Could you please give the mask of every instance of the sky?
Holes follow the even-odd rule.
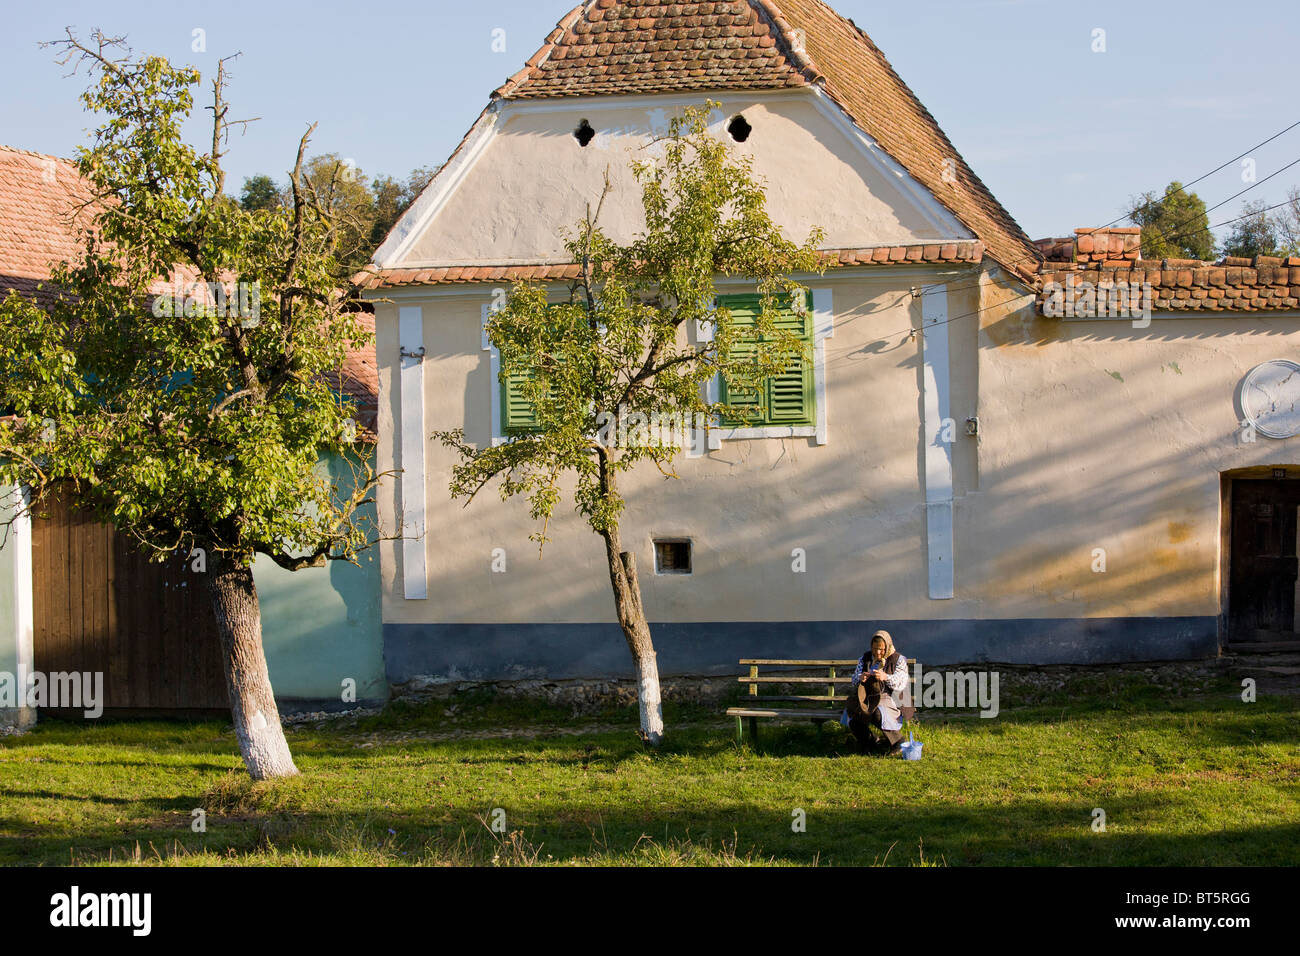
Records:
[[[1293,0],[1153,2],[1100,0],[1079,4],[1056,0],[832,0],[833,6],[869,34],[998,199],[1032,238],[1069,235],[1076,226],[1101,226],[1121,217],[1131,197],[1177,179],[1188,183],[1300,120],[1294,67],[1299,22]],[[59,39],[70,26],[84,37],[94,28],[127,37],[136,52],[161,54],[212,75],[219,57],[240,54],[229,66],[231,118],[260,118],[234,137],[225,164],[231,187],[260,172],[284,181],[301,134],[311,122],[319,122],[311,153],[336,152],[369,174],[403,176],[413,168],[443,163],[486,104],[491,91],[522,66],[576,0],[389,0],[385,3],[161,0],[96,0],[84,2],[4,0],[6,26],[0,48],[0,144],[69,157],[86,142],[94,120],[80,108],[84,74],[69,77],[41,41]],[[1300,179],[1300,164],[1209,213],[1212,225],[1236,217],[1244,200],[1280,202]],[[1256,183],[1300,157],[1299,127],[1250,154]],[[1240,161],[1192,187],[1211,207],[1250,185]],[[192,122],[194,142],[203,143],[206,112]],[[504,30],[505,52],[493,52],[494,31]]]

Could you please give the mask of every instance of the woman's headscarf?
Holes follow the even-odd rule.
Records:
[[[884,658],[886,660],[894,654],[895,650],[892,638],[888,631],[882,629],[875,631],[869,644],[867,656],[869,659],[871,651],[871,646],[877,638],[883,639],[885,646],[885,651]]]

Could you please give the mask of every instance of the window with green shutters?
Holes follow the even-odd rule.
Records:
[[[812,293],[806,293],[806,307],[801,314],[789,306],[779,312],[774,323],[776,327],[799,336],[805,347],[801,354],[793,357],[785,372],[767,378],[759,390],[742,390],[729,388],[725,376],[722,377],[720,400],[744,411],[744,417],[725,420],[723,424],[731,427],[810,426],[816,423],[816,397],[812,353],[814,341]],[[716,303],[730,310],[733,321],[740,325],[754,325],[761,310],[761,297],[753,294],[719,296]],[[733,355],[744,361],[756,354],[758,339],[752,344],[742,343],[733,347]]]

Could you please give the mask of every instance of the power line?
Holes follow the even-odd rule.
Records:
[[[950,324],[961,319],[981,314],[992,309],[1005,307],[1007,303],[1001,302],[992,305],[956,316],[918,328],[910,326],[906,329],[891,333],[880,335],[879,339],[887,339],[907,333],[912,337],[919,333],[923,335],[931,329]],[[1291,200],[1287,200],[1262,209],[1253,211],[1232,219],[1216,224],[1209,228],[1217,228],[1237,222],[1290,204]],[[949,292],[957,289],[974,287],[978,282],[968,286],[946,287]],[[858,346],[847,346],[842,351],[858,350]],[[833,361],[841,361],[848,356],[840,356]],[[1027,293],[1036,299],[1038,293]]]

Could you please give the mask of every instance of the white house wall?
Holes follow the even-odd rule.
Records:
[[[549,102],[541,105],[505,104],[486,118],[441,181],[436,180],[395,236],[411,233],[381,248],[378,258],[383,266],[406,268],[561,261],[567,257],[557,227],[574,225],[599,200],[606,170],[613,188],[603,207],[600,223],[615,240],[627,241],[643,224],[638,190],[628,165],[631,159],[648,157],[647,143],[683,105],[704,102],[703,96],[692,100],[650,99],[630,105],[615,99]],[[754,130],[745,144],[731,143],[737,155],[752,158],[755,172],[766,181],[771,213],[790,238],[802,241],[815,223],[826,231],[825,248],[854,248],[970,237],[970,233],[934,201],[919,201],[907,178],[851,129],[829,101],[804,91],[796,95],[726,96],[713,128],[720,137],[729,118],[742,113]],[[586,148],[580,146],[572,133],[585,118],[597,134]]]

